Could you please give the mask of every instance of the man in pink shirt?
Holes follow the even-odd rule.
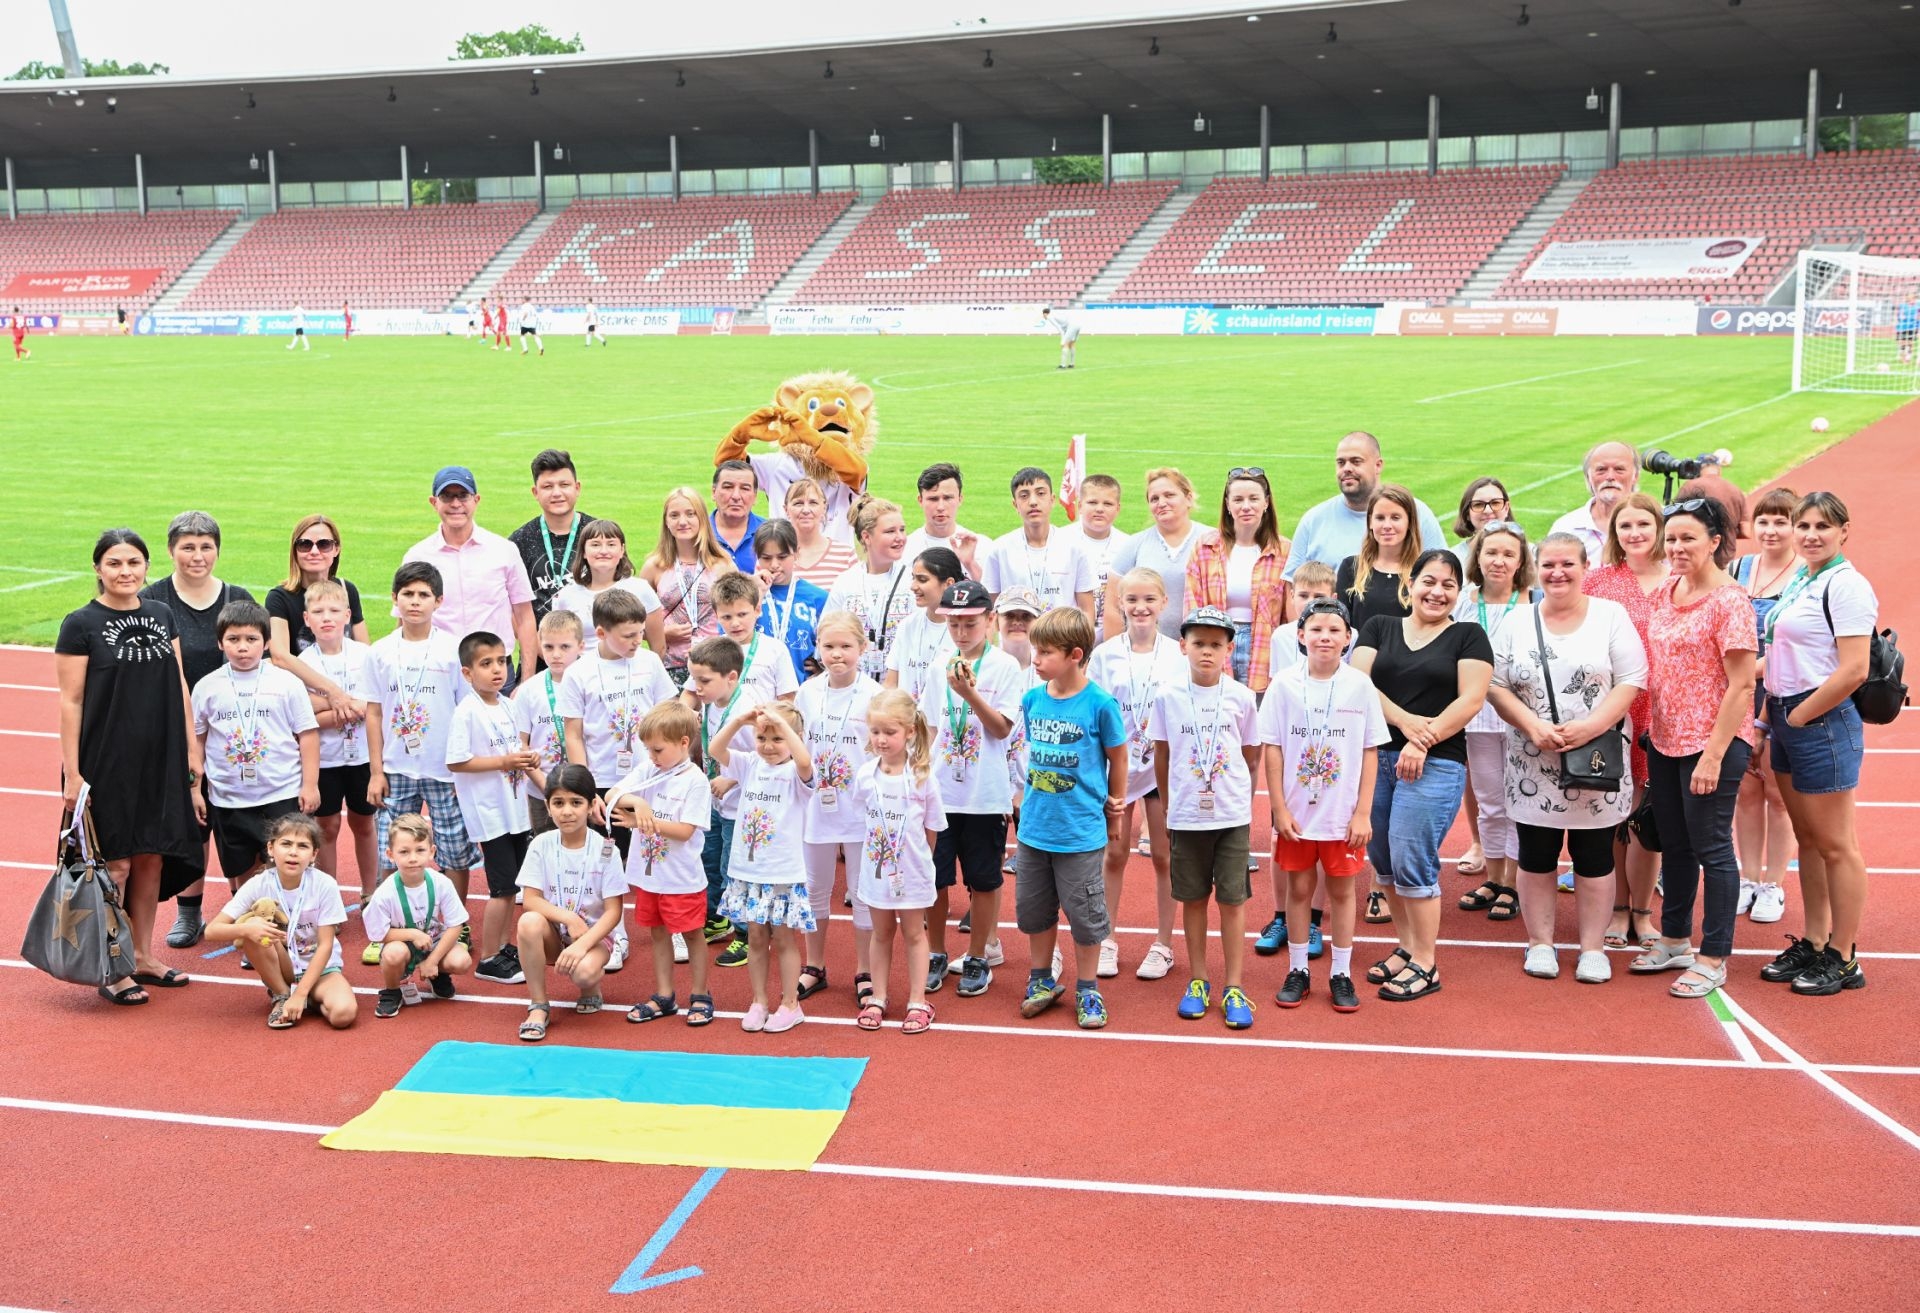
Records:
[[[510,540],[478,526],[473,519],[480,499],[473,472],[465,466],[447,466],[435,473],[430,501],[440,520],[439,530],[408,549],[404,560],[430,563],[440,571],[444,584],[444,599],[434,615],[434,625],[457,640],[481,630],[518,643],[521,663],[531,662],[539,650],[532,605],[533,589],[520,553]],[[514,668],[507,690],[517,684],[521,669]]]

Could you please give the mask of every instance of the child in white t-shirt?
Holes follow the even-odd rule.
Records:
[[[207,777],[206,801],[194,790],[192,802],[211,826],[222,873],[236,889],[264,865],[268,824],[274,817],[296,811],[310,813],[318,804],[319,734],[310,696],[297,678],[266,660],[270,619],[264,607],[251,601],[235,601],[223,608],[216,619],[216,636],[228,663],[199,680],[191,697],[196,764]]]
[[[862,813],[852,792],[856,771],[866,758],[868,704],[881,687],[859,670],[867,635],[859,617],[845,611],[824,613],[817,622],[815,653],[823,672],[804,682],[794,702],[803,719],[805,740],[815,768],[815,785],[806,798],[804,845],[808,892],[816,929],[807,936],[806,952],[796,996],[801,1001],[828,986],[825,954],[837,860],[844,862],[855,937],[855,1003],[859,1006],[871,992],[870,955],[872,925],[869,910],[854,894],[865,833]]]
[[[1111,694],[1121,707],[1129,745],[1126,809],[1118,836],[1108,844],[1104,867],[1107,907],[1117,910],[1122,904],[1126,867],[1133,852],[1131,840],[1136,831],[1136,807],[1144,811],[1156,897],[1156,936],[1136,970],[1137,979],[1163,979],[1175,963],[1172,948],[1175,905],[1170,882],[1166,799],[1156,787],[1153,741],[1149,729],[1150,713],[1162,689],[1186,681],[1187,663],[1178,643],[1157,628],[1168,600],[1163,579],[1150,568],[1136,567],[1117,579],[1113,595],[1124,626],[1123,632],[1097,646],[1089,659],[1088,679]],[[1119,975],[1118,942],[1110,935],[1101,945],[1097,976],[1112,977]]]
[[[480,849],[489,895],[482,925],[478,976],[499,983],[519,983],[524,979],[510,928],[516,879],[531,836],[527,796],[527,775],[538,759],[525,745],[509,702],[501,696],[512,660],[504,640],[483,630],[462,637],[459,649],[463,675],[476,695],[457,706],[447,740],[448,762],[468,836]]]
[[[537,755],[536,765],[528,772],[530,832],[536,837],[553,827],[544,804],[548,774],[566,762],[565,721],[559,707],[559,691],[567,672],[581,656],[586,628],[573,612],[555,609],[540,622],[538,636],[544,670],[519,684],[512,697],[516,724],[528,748]]]
[[[370,648],[350,637],[351,615],[349,595],[340,580],[328,578],[307,585],[303,594],[305,621],[315,640],[299,657],[311,669],[346,693],[351,709],[345,714],[332,711],[328,695],[309,692],[320,732],[317,818],[323,835],[316,864],[327,871],[338,871],[338,838],[343,810],[352,842],[363,902],[378,880],[378,860],[375,847],[375,808],[366,799],[371,769],[364,724],[368,700],[374,687]]]
[[[675,696],[675,689],[659,658],[643,647],[646,612],[641,600],[624,590],[610,589],[594,601],[598,642],[570,668],[558,689],[557,706],[565,727],[568,760],[588,766],[602,791],[611,787],[641,764],[640,724],[650,709]],[[617,828],[613,834],[624,858],[628,851],[633,831]]]
[[[1309,934],[1300,928],[1315,887],[1315,866],[1325,871],[1333,947],[1329,995],[1337,1012],[1357,1011],[1358,997],[1349,973],[1357,896],[1353,877],[1364,871],[1379,748],[1390,736],[1373,682],[1343,660],[1353,636],[1345,605],[1332,597],[1308,602],[1297,622],[1307,651],[1306,666],[1287,672],[1270,686],[1258,718],[1275,839],[1275,868],[1288,882],[1288,976],[1276,999],[1284,1007],[1297,1006],[1309,991]]]
[[[934,901],[933,845],[946,822],[938,786],[931,777],[931,728],[915,704],[899,690],[882,690],[870,700],[867,715],[869,753],[873,756],[858,772],[853,790],[865,819],[865,836],[857,897],[873,911],[873,992],[859,1010],[857,1024],[864,1030],[878,1030],[885,1016],[894,933],[898,930],[905,942],[908,1003],[902,1029],[905,1034],[925,1033],[934,1020],[934,1010],[924,997],[929,953],[924,911]]]
[[[206,931],[206,940],[236,945],[267,988],[270,1004],[267,1025],[276,1030],[294,1027],[311,1001],[334,1030],[351,1027],[357,1015],[357,1001],[343,973],[338,927],[347,919],[336,881],[312,865],[320,837],[318,824],[305,813],[289,812],[268,821],[268,850],[272,865],[243,883]]]
[[[629,1022],[648,1022],[676,1014],[672,936],[697,934],[707,915],[706,876],[702,854],[709,828],[714,824],[709,785],[702,770],[690,759],[700,717],[675,699],[649,710],[637,731],[649,760],[605,793],[605,810],[611,824],[634,832],[626,856],[626,876],[636,924],[651,933],[656,992],[628,1012]],[[686,1024],[701,1027],[713,1021],[713,1000],[707,990],[708,960],[703,952],[691,954],[691,989]]]
[[[722,634],[741,648],[743,655],[742,683],[753,691],[758,701],[791,700],[800,685],[790,654],[785,644],[762,635],[757,626],[761,607],[760,584],[756,578],[737,570],[720,575],[712,584],[711,595]]]
[[[902,689],[917,701],[929,684],[938,678],[935,668],[952,649],[945,620],[937,611],[945,589],[965,576],[956,553],[942,546],[925,549],[912,559],[909,568],[909,585],[919,609],[900,621],[886,655],[885,687]]]
[[[591,1016],[605,1006],[600,987],[615,947],[614,935],[621,923],[628,881],[613,839],[588,828],[588,819],[597,796],[592,775],[585,767],[567,762],[549,775],[547,797],[555,828],[533,839],[517,881],[525,902],[515,932],[530,998],[528,1013],[517,1031],[522,1042],[540,1042],[546,1035],[552,1011],[546,984],[549,963],[579,990],[574,1012]]]
[[[1001,649],[1016,661],[1023,673],[1021,696],[1044,682],[1032,666],[1032,650],[1028,635],[1029,627],[1044,609],[1034,589],[1016,584],[996,594],[995,611]],[[1007,759],[1011,796],[1012,826],[1016,831],[1027,781],[1029,753],[1023,718],[1017,717],[1007,744]],[[1001,867],[1005,874],[1016,873],[1013,858],[1010,852]]]
[[[426,982],[435,997],[450,1001],[456,994],[453,976],[472,970],[473,958],[461,938],[461,928],[469,921],[468,911],[448,878],[429,867],[433,856],[432,831],[425,817],[410,812],[394,818],[388,827],[389,859],[396,871],[363,900],[361,917],[369,942],[378,948],[382,985],[376,1000],[375,1018],[388,1019],[398,1014],[402,1007],[422,1001],[414,977]]]
[[[1212,998],[1212,984],[1206,973],[1209,896],[1218,904],[1225,990],[1220,997],[1226,1027],[1238,1030],[1252,1026],[1253,1005],[1241,986],[1245,951],[1244,910],[1250,891],[1248,864],[1254,780],[1260,758],[1256,700],[1251,690],[1231,677],[1231,659],[1236,633],[1232,619],[1221,609],[1208,606],[1191,611],[1181,626],[1181,647],[1188,660],[1187,678],[1161,690],[1149,717],[1149,732],[1155,743],[1155,782],[1166,799],[1170,846],[1170,883],[1174,898],[1181,903],[1191,977],[1177,1010],[1182,1019],[1197,1020],[1205,1016]]]
[[[740,815],[733,831],[726,886],[718,909],[721,915],[746,928],[749,976],[754,998],[742,1022],[743,1030],[781,1033],[804,1021],[797,994],[802,956],[802,936],[816,929],[805,879],[804,826],[807,797],[814,791],[815,769],[801,732],[805,725],[796,709],[784,702],[772,702],[740,713],[714,736],[708,750],[739,781]],[[778,1009],[769,1013],[768,972],[770,949],[780,957],[780,1001]],[[731,751],[728,745],[744,729],[752,729],[753,752]]]
[[[761,704],[759,693],[745,682],[745,653],[738,643],[722,635],[696,641],[688,656],[688,679],[681,698],[696,711],[705,770],[716,815],[706,836],[703,859],[707,880],[707,919],[704,932],[707,943],[725,942],[715,964],[724,967],[744,966],[747,961],[747,940],[718,909],[723,892],[740,803],[738,781],[726,768],[727,763],[704,754],[712,739],[735,716]],[[746,727],[741,748],[752,751],[754,731]]]

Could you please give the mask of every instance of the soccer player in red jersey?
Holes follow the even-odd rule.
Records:
[[[483,296],[479,301],[480,336],[479,340],[484,344],[488,343],[492,335],[492,311],[487,299]]]
[[[497,349],[511,351],[511,344],[508,336],[509,322],[508,309],[503,300],[496,302],[494,322],[495,326],[495,345]]]
[[[19,307],[12,307],[10,320],[15,360],[20,361],[30,358],[32,353],[25,347],[26,321]]]

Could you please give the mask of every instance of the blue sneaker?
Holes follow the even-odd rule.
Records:
[[[1081,1029],[1100,1029],[1106,1026],[1108,1018],[1103,998],[1097,990],[1088,990],[1077,995],[1077,1023]]]
[[[1263,956],[1277,955],[1286,941],[1286,919],[1283,913],[1276,913],[1257,938],[1254,945],[1256,953]]]
[[[1197,1020],[1204,1017],[1210,1004],[1210,982],[1200,979],[1192,979],[1178,1005],[1178,1017],[1188,1020]]]
[[[1310,926],[1309,941],[1309,960],[1318,960],[1323,956],[1325,949],[1321,926],[1317,923]]]
[[[1230,987],[1223,996],[1223,1018],[1228,1029],[1238,1030],[1249,1028],[1253,1023],[1254,1005],[1239,987]]]
[[[1058,1002],[1066,991],[1056,980],[1050,977],[1030,980],[1021,1005],[1021,1016],[1030,1019],[1039,1015]]]

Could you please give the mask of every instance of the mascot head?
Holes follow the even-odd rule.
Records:
[[[775,394],[775,404],[800,414],[815,432],[835,441],[861,457],[870,454],[875,442],[878,426],[872,389],[844,371],[806,373],[783,382]]]

